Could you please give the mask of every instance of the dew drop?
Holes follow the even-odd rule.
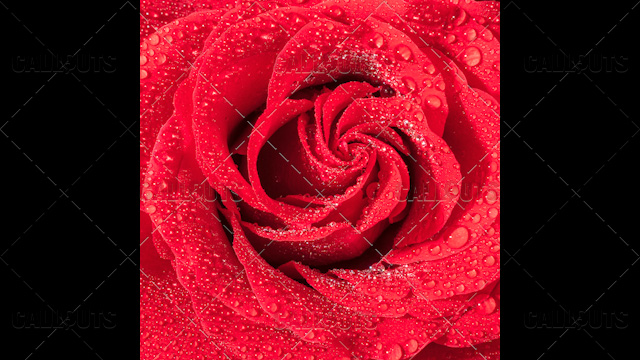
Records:
[[[146,79],[149,75],[150,74],[146,71],[148,70],[141,69],[140,72],[140,79]]]
[[[494,256],[490,255],[489,255],[485,257],[483,261],[485,265],[490,266],[494,265],[495,264],[495,260]]]
[[[160,40],[158,35],[156,34],[152,34],[148,39],[149,44],[153,45],[157,45],[158,44]]]
[[[498,209],[496,208],[491,208],[487,211],[487,215],[492,219],[497,217],[499,213]]]
[[[381,48],[384,44],[384,38],[382,34],[375,32],[371,34],[371,35],[368,42],[370,46],[378,48]]]
[[[466,12],[462,8],[458,8],[457,13],[455,16],[453,23],[455,26],[459,26],[463,24],[466,19]]]
[[[153,196],[153,192],[149,190],[146,190],[143,194],[143,195],[145,199],[150,200]]]
[[[425,65],[425,71],[429,74],[434,74],[436,70],[435,66],[431,63]]]
[[[466,33],[466,37],[468,41],[472,41],[476,39],[477,38],[477,34],[475,30],[473,29],[469,29]]]
[[[156,209],[155,205],[151,204],[150,204],[145,207],[145,212],[149,214],[151,214],[155,213]]]
[[[407,61],[411,59],[412,55],[412,53],[411,49],[407,46],[403,44],[399,44],[401,45],[396,46],[395,50],[396,54],[396,58]]]
[[[460,227],[456,229],[449,235],[447,242],[450,248],[459,248],[463,246],[463,245],[467,243],[469,237],[469,233],[467,229],[464,227]]]
[[[413,91],[416,89],[417,85],[414,79],[410,77],[404,77],[403,76],[402,81],[405,86],[409,91]]]
[[[496,306],[497,305],[495,300],[493,297],[489,297],[489,298],[482,302],[478,307],[478,311],[486,314],[490,314],[495,310]]]
[[[434,109],[437,109],[441,107],[442,103],[439,97],[438,97],[434,95],[430,95],[426,97],[425,98],[426,102],[428,106]]]
[[[497,193],[493,190],[488,190],[485,196],[486,203],[490,205],[495,203],[497,200]]]
[[[156,62],[159,65],[161,65],[166,62],[166,55],[162,53],[159,53],[157,57]]]
[[[493,40],[494,36],[492,32],[488,29],[486,29],[480,34],[482,39],[485,41],[489,41]]]
[[[331,15],[338,18],[343,16],[344,14],[344,10],[340,7],[336,5],[334,5],[330,7],[329,11]]]
[[[461,61],[465,63],[466,65],[471,66],[475,66],[479,64],[482,59],[482,55],[480,51],[477,47],[472,46],[468,48],[467,48],[462,55],[462,57]]]
[[[402,358],[403,354],[401,346],[397,344],[394,344],[388,352],[387,360],[398,360]]]
[[[140,65],[145,65],[148,61],[147,57],[144,55],[140,55]]]
[[[406,345],[408,354],[409,353],[414,353],[418,348],[418,344],[417,340],[413,339],[410,339]]]

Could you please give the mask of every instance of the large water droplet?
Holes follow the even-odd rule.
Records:
[[[159,66],[160,65],[166,62],[166,55],[162,53],[159,53],[157,57],[156,62]]]
[[[417,340],[413,339],[410,339],[406,345],[408,354],[409,353],[414,353],[418,348],[418,344]]]
[[[388,352],[388,357],[387,355],[388,360],[397,360],[401,359],[403,355],[402,349],[399,344],[394,344]]]
[[[160,40],[158,35],[156,34],[152,34],[148,39],[149,44],[153,45],[157,45],[158,44]]]
[[[410,77],[404,77],[403,76],[402,81],[405,86],[409,91],[413,91],[416,89],[417,85],[414,79]]]
[[[487,203],[488,204],[494,204],[497,200],[497,194],[494,190],[490,190],[486,192],[485,199]]]
[[[156,209],[155,205],[151,204],[150,204],[145,207],[145,212],[149,214],[151,214],[155,213]]]
[[[495,257],[491,255],[489,255],[485,257],[483,261],[485,265],[490,266],[494,265],[495,263]]]
[[[447,241],[448,245],[452,248],[459,248],[463,246],[468,240],[469,234],[468,230],[464,227],[460,227],[456,229],[449,235],[449,237]]]
[[[425,71],[429,74],[434,74],[436,70],[435,66],[431,63],[425,65]]]
[[[440,108],[442,103],[439,97],[438,97],[434,95],[430,95],[426,97],[425,100],[428,106],[434,109],[436,109]]]
[[[384,45],[384,38],[382,34],[375,32],[370,35],[370,37],[368,41],[369,45],[373,47],[380,48]]]
[[[468,41],[474,41],[477,37],[477,32],[473,29],[469,29],[465,34]]]
[[[478,65],[481,61],[482,59],[482,55],[480,51],[477,47],[472,46],[468,48],[463,52],[461,61],[467,65],[470,66],[474,66]]]
[[[493,40],[494,36],[492,32],[487,28],[488,29],[484,29],[484,31],[480,34],[482,39],[485,41],[489,41]]]
[[[403,44],[401,44],[395,47],[396,56],[399,60],[403,60],[407,61],[411,59],[412,55],[412,53],[411,49],[407,46]]]

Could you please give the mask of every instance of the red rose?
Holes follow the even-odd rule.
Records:
[[[171,3],[151,0],[142,2],[141,35],[141,357],[145,359],[374,359],[499,358],[499,277],[499,3],[462,0],[383,0],[191,1]]]

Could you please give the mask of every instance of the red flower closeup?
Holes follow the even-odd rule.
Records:
[[[499,359],[500,286],[499,187],[499,93],[500,89],[499,2],[460,0],[382,0],[184,1],[148,0],[142,2],[140,67],[141,125],[141,359]]]

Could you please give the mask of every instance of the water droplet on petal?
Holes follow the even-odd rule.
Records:
[[[466,33],[467,40],[472,41],[476,39],[477,38],[477,34],[475,30],[473,29],[469,29]]]
[[[400,44],[395,48],[396,56],[399,60],[403,60],[407,61],[411,59],[412,55],[412,53],[411,49],[407,46],[403,44]]]
[[[144,65],[146,64],[148,60],[146,56],[144,55],[140,55],[140,65]]]
[[[496,306],[496,302],[494,298],[493,297],[489,297],[478,306],[478,311],[486,314],[490,314],[495,310]]]
[[[140,72],[140,79],[146,79],[149,75],[150,74],[146,71],[148,70],[141,69]]]
[[[156,34],[152,34],[148,39],[149,44],[153,45],[157,45],[158,44],[160,40],[158,35]]]
[[[468,230],[464,227],[460,227],[456,229],[449,235],[447,242],[448,244],[451,248],[459,248],[466,244],[468,240],[469,234]]]
[[[442,103],[439,97],[438,97],[434,95],[430,95],[426,97],[425,100],[428,106],[434,109],[436,109],[440,108]]]
[[[425,65],[425,71],[429,74],[434,74],[436,70],[435,66],[431,63]]]
[[[338,18],[343,16],[344,14],[344,10],[340,7],[336,5],[334,5],[330,7],[329,11],[331,15]]]
[[[166,55],[162,54],[164,53],[159,53],[157,57],[156,63],[159,65],[160,65],[166,62]]]
[[[394,344],[388,352],[387,360],[397,360],[401,359],[403,355],[402,349],[399,344]]]
[[[417,340],[413,339],[410,339],[406,345],[408,354],[409,353],[414,353],[418,348],[418,344]]]
[[[485,31],[481,32],[481,38],[485,41],[489,41],[493,40],[494,36],[492,32],[488,28],[486,29],[483,30]]]
[[[490,266],[494,265],[495,264],[495,260],[494,256],[490,255],[489,255],[485,257],[483,261],[485,265]]]
[[[487,203],[488,204],[494,204],[497,200],[497,194],[494,190],[490,190],[486,192],[485,199]]]
[[[461,61],[467,65],[470,66],[475,66],[479,64],[482,59],[482,55],[480,51],[477,47],[472,46],[468,48],[463,52]]]
[[[371,34],[371,35],[368,42],[370,46],[378,48],[381,48],[384,44],[384,38],[382,34],[375,32]]]
[[[152,204],[150,204],[145,207],[145,212],[149,214],[151,214],[155,213],[156,209],[156,207]]]

